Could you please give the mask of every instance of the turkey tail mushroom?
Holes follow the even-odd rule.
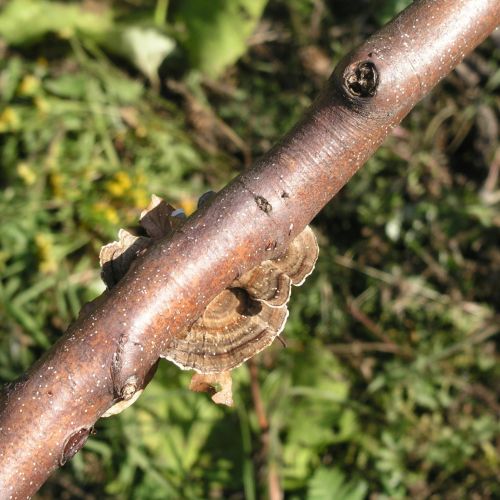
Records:
[[[193,369],[200,373],[217,373],[232,370],[270,345],[283,330],[288,314],[287,303],[290,297],[292,284],[300,285],[313,270],[318,256],[318,245],[312,229],[308,226],[292,242],[284,254],[275,260],[266,260],[235,280],[230,286],[211,301],[200,318],[194,322],[182,337],[173,340],[168,350],[161,355],[184,369]]]
[[[183,369],[192,369],[202,374],[217,373],[232,370],[271,344],[283,329],[288,315],[286,304],[280,307],[273,307],[264,302],[255,300],[242,288],[229,288],[224,290],[211,301],[200,318],[186,331],[184,336],[173,341],[168,351],[162,354],[163,357],[173,362]]]
[[[212,375],[225,373],[237,367],[270,345],[283,330],[288,316],[287,304],[290,297],[292,285],[301,285],[314,268],[318,255],[318,245],[312,230],[308,225],[290,244],[285,252],[278,258],[264,261],[238,278],[210,302],[200,317],[181,334],[172,340],[168,348],[160,355],[183,369],[196,371],[200,375],[207,375],[207,380],[199,377],[193,387],[213,386]],[[153,240],[170,235],[181,224],[185,216],[154,194],[150,205],[141,214],[139,232],[147,236],[137,236],[123,229],[119,230],[119,240],[103,247],[100,254],[102,277],[108,288],[113,287],[127,272],[138,255],[147,251]],[[211,193],[201,197],[199,207],[209,200]]]

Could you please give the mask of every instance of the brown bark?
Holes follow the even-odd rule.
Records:
[[[500,2],[496,0],[418,0],[339,64],[324,90],[300,123],[255,165],[232,182],[170,238],[159,242],[133,265],[132,269],[118,285],[84,310],[61,340],[19,380],[3,392],[0,413],[0,497],[16,499],[25,498],[36,491],[52,471],[80,449],[96,420],[115,402],[128,398],[145,385],[158,358],[173,336],[197,317],[212,298],[239,275],[263,260],[278,255],[363,164],[414,105],[500,23]]]

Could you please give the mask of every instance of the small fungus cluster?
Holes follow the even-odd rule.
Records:
[[[288,316],[287,304],[290,297],[292,285],[301,285],[314,268],[318,253],[318,245],[312,229],[308,225],[290,244],[287,249],[279,258],[264,261],[238,278],[210,302],[203,313],[194,323],[171,342],[168,351],[161,355],[185,370],[191,369],[196,371],[190,386],[191,390],[212,392],[212,399],[217,403],[231,405],[232,401],[230,371],[269,346],[282,331]],[[154,241],[172,234],[183,222],[185,215],[153,194],[151,204],[140,215],[140,227],[145,236],[137,236],[123,229],[119,230],[119,240],[104,246],[99,254],[103,281],[111,289],[125,275],[134,259],[145,252]],[[198,208],[205,203],[210,196],[206,194],[198,202]]]

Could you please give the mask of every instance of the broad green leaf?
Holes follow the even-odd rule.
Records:
[[[104,46],[109,50],[128,60],[148,78],[152,83],[158,83],[158,69],[166,57],[174,50],[176,45],[174,40],[159,29],[151,26],[131,25],[119,26],[110,33],[103,41]]]
[[[179,27],[185,29],[183,41],[192,65],[207,74],[213,77],[220,75],[225,68],[235,62],[245,53],[247,46],[247,40],[254,30],[266,4],[267,0],[185,0],[180,3],[176,13],[176,21]]]
[[[76,31],[81,31],[90,35],[98,36],[109,30],[112,21],[111,10],[101,6],[97,12],[81,5],[43,0],[11,0],[0,14],[0,36],[4,37],[7,42],[14,45],[24,44],[33,42],[51,32],[67,37]]]

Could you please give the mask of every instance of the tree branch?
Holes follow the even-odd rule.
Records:
[[[65,335],[20,379],[6,388],[0,400],[0,490],[2,498],[25,498],[35,492],[54,469],[68,460],[84,443],[96,420],[111,406],[120,400],[129,399],[147,384],[158,358],[178,332],[198,317],[211,299],[241,274],[265,259],[276,257],[367,160],[390,132],[422,97],[426,94],[500,23],[500,2],[496,0],[418,0],[339,64],[324,90],[301,121],[266,155],[222,190],[210,203],[186,222],[172,237],[160,241],[135,262],[123,280],[84,309]]]

